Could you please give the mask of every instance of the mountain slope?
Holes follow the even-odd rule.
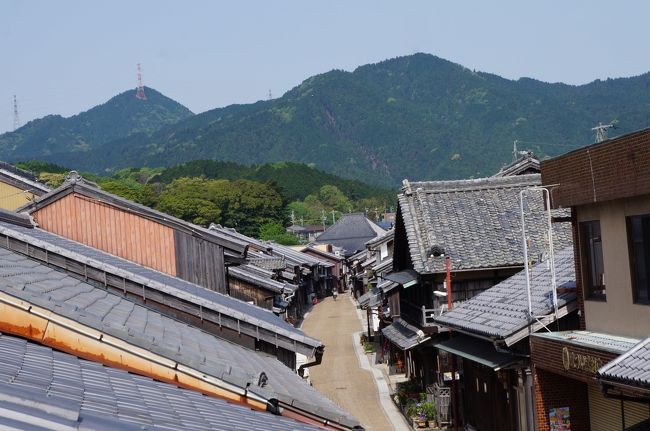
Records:
[[[246,164],[255,164],[285,160],[313,164],[321,170],[375,184],[395,186],[404,178],[421,180],[462,178],[490,175],[510,160],[513,140],[521,141],[519,147],[533,150],[541,156],[555,155],[593,142],[592,127],[600,121],[620,120],[617,135],[647,126],[650,118],[650,73],[631,78],[610,79],[579,86],[545,83],[526,78],[512,81],[487,73],[475,72],[432,55],[415,54],[357,68],[354,72],[334,71],[312,77],[277,99],[215,109],[162,128],[148,136],[129,136],[109,142],[87,154],[64,153],[51,155],[47,160],[96,171],[131,166],[165,166],[198,159],[215,159]]]
[[[119,94],[105,103],[67,119],[55,114],[30,122],[16,131],[0,135],[0,157],[6,160],[33,159],[61,152],[85,152],[99,147],[105,143],[139,133],[149,134],[163,126],[174,123],[193,115],[188,109],[151,88],[146,88],[147,100],[138,100],[132,90]]]

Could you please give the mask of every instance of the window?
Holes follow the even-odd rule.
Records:
[[[590,299],[605,300],[606,294],[602,247],[601,233],[599,220],[580,223],[581,235],[581,248],[583,264],[583,282],[586,298]]]
[[[650,267],[650,215],[639,216],[631,217],[627,218],[630,253],[630,262],[632,279],[633,299],[635,303],[650,304],[650,282],[648,274],[648,270]]]

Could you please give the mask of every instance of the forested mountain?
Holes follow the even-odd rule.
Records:
[[[11,161],[41,158],[52,154],[76,152],[85,153],[111,141],[136,134],[144,139],[149,134],[165,125],[171,124],[193,115],[187,108],[150,88],[145,88],[146,101],[135,98],[135,90],[129,90],[114,97],[105,103],[74,116],[66,118],[59,115],[51,115],[32,121],[15,131],[0,135],[0,158]]]
[[[533,150],[540,156],[555,155],[593,142],[592,127],[601,122],[618,121],[618,129],[609,135],[625,133],[648,126],[650,122],[650,73],[630,78],[610,79],[579,86],[545,83],[531,79],[508,80],[492,74],[477,72],[428,54],[415,54],[360,67],[353,72],[336,70],[312,77],[277,99],[216,109],[193,116],[148,135],[132,135],[109,142],[87,153],[62,152],[48,156],[46,160],[97,172],[129,166],[166,166],[197,159],[215,159],[247,164],[283,161],[295,161],[313,165],[326,172],[375,184],[395,186],[404,178],[421,180],[462,178],[490,175],[511,160],[512,141],[521,141],[519,147]]]

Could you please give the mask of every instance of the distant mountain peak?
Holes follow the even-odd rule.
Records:
[[[113,97],[107,101],[84,112],[65,118],[59,115],[50,115],[31,121],[16,131],[0,135],[0,158],[11,161],[43,158],[53,154],[80,151],[85,152],[99,147],[108,142],[135,134],[150,134],[162,127],[170,125],[194,115],[190,110],[152,88],[147,87],[147,100],[136,99],[134,90],[127,90]]]

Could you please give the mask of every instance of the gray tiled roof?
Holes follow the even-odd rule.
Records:
[[[265,274],[263,268],[257,268],[253,265],[249,264],[230,268],[228,274],[234,278],[239,279],[273,292],[278,293],[282,293],[285,291],[293,291],[294,289],[284,283],[274,280],[270,278],[272,274]]]
[[[391,229],[386,232],[386,233],[366,242],[366,246],[371,247],[373,248],[382,243],[390,241],[394,239],[395,229]]]
[[[286,403],[300,403],[309,411],[317,412],[331,418],[350,417],[347,413],[315,390],[277,359],[261,352],[253,351],[166,316],[114,293],[92,285],[17,253],[0,248],[0,291],[68,318],[142,348],[240,388],[248,387],[248,391],[267,399],[275,398]],[[268,378],[268,384],[263,387],[258,386],[259,376],[263,371]]]
[[[393,258],[391,257],[386,259],[382,262],[373,266],[372,269],[376,274],[383,274],[383,273],[392,271],[393,265]]]
[[[399,210],[403,221],[414,269],[420,273],[435,273],[445,271],[444,257],[431,257],[431,249],[435,246],[441,248],[450,256],[453,270],[467,270],[502,267],[523,266],[523,255],[520,212],[520,191],[540,184],[540,175],[534,174],[510,177],[452,181],[420,182],[409,183],[405,180],[402,194],[398,196]],[[546,220],[541,192],[530,192],[525,209],[527,233],[530,239],[529,256],[534,260],[545,251]],[[571,227],[569,223],[554,223],[554,248],[559,249],[571,245]]]
[[[381,228],[371,221],[363,213],[352,213],[350,214],[344,214],[337,222],[316,238],[315,243],[328,243],[344,249],[349,256],[359,250],[364,250],[367,242],[384,234],[386,231]]]
[[[104,430],[129,429],[208,430],[313,430],[317,428],[285,418],[254,410],[172,385],[92,362],[7,334],[0,334],[0,389],[3,412],[0,418],[0,426],[17,425],[21,429],[43,426],[68,426],[72,429],[78,428]]]
[[[634,386],[638,386],[650,391],[650,337],[648,337],[630,350],[609,363],[600,368],[597,373],[598,378],[610,382],[616,382]]]
[[[540,160],[531,153],[529,153],[524,156],[517,159],[510,164],[505,166],[497,173],[492,177],[503,177],[507,176],[520,175],[524,173],[532,173],[533,170],[536,174],[540,172]]]
[[[107,430],[141,429],[198,430],[305,430],[318,429],[286,418],[256,411],[215,398],[121,370],[111,368],[92,362],[7,334],[0,334],[0,402],[4,410],[0,418],[0,428],[13,424],[20,429],[32,429],[37,423],[52,428],[56,425],[76,428]]]
[[[0,221],[0,233],[58,253],[67,252],[75,260],[137,282],[147,285],[152,288],[200,305],[204,307],[283,335],[300,342],[314,347],[322,345],[319,341],[309,337],[268,310],[247,303],[177,278],[140,265],[102,251],[37,228],[31,229]]]
[[[423,331],[409,324],[405,321],[399,318],[397,318],[392,324],[382,329],[383,335],[402,350],[408,350],[430,339]]]
[[[357,301],[358,301],[359,305],[362,309],[369,307],[374,307],[377,305],[381,304],[382,300],[382,295],[379,289],[375,288],[367,292],[359,297]]]
[[[534,323],[528,318],[528,298],[525,271],[522,271],[464,302],[435,319],[436,323],[462,330],[469,333],[499,339],[507,338]],[[531,269],[531,299],[533,316],[547,316],[554,321],[551,287],[551,275],[546,261],[535,265]],[[569,291],[558,293],[558,309],[576,300],[573,248],[569,247],[555,253],[556,286],[560,289],[569,289]],[[527,335],[522,335],[509,340],[508,344],[512,344]]]
[[[329,267],[333,265],[331,263],[306,254],[288,247],[269,241],[264,241],[249,237],[238,232],[234,229],[230,228],[226,228],[215,224],[211,224],[208,230],[215,232],[231,237],[235,239],[249,244],[260,250],[265,250],[275,256],[282,257],[290,264],[302,266],[314,266],[319,265]]]
[[[641,341],[633,338],[619,336],[611,334],[601,333],[583,330],[571,330],[569,331],[547,332],[540,332],[532,335],[532,337],[544,338],[569,344],[579,347],[585,347],[615,353],[620,355],[628,351]]]

